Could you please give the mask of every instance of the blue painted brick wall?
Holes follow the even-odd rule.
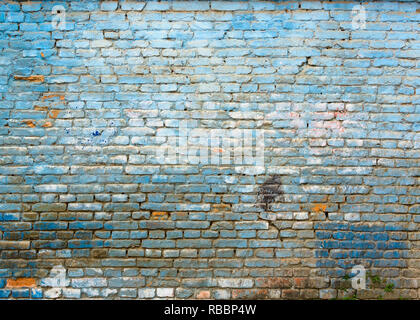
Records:
[[[0,299],[160,298],[269,299],[420,298],[420,102],[419,98],[420,6],[417,1],[340,2],[328,1],[172,1],[91,1],[0,2]],[[263,163],[235,163],[232,153],[222,161],[227,147],[221,143],[211,144],[208,150],[219,162],[200,162],[158,155],[161,146],[180,147],[183,140],[196,147],[214,141],[212,133],[232,134],[244,131],[231,140],[263,152]],[[353,266],[362,265],[366,271],[366,289],[352,288]],[[193,135],[194,130],[204,130],[204,140]]]

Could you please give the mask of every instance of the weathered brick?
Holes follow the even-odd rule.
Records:
[[[326,1],[277,2],[257,1],[74,1],[63,3],[55,1],[0,2],[0,203],[0,299],[72,299],[89,298],[116,299],[339,299],[352,297],[350,268],[357,264],[395,286],[392,292],[384,292],[368,280],[368,289],[357,291],[357,299],[419,298],[416,281],[420,267],[418,247],[419,201],[419,139],[418,6],[415,0],[355,3]],[[66,25],[56,25],[51,12],[58,3],[65,7]]]

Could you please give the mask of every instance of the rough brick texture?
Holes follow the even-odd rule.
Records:
[[[67,1],[20,2],[0,1],[0,298],[12,299],[31,298],[70,299],[88,298],[123,299],[179,298],[258,299],[404,298],[419,299],[420,251],[420,102],[419,98],[420,6],[416,1],[364,2],[365,26],[354,27],[354,9],[360,2],[311,1],[211,2]],[[158,162],[159,147],[186,133],[179,125],[187,119],[189,128],[227,132],[264,132],[257,140],[264,145],[263,164],[170,162]],[[353,290],[350,285],[351,267],[362,264],[368,273],[366,290]],[[211,151],[224,153],[224,145],[214,144]],[[65,24],[58,25],[64,13]]]

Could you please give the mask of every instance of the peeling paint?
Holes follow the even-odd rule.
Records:
[[[59,113],[63,111],[63,110],[54,109],[50,111],[49,114],[49,118],[56,119],[58,117]]]
[[[34,106],[34,110],[39,111],[48,111],[48,107],[44,106],[36,106],[38,105]]]
[[[52,123],[50,122],[45,122],[42,126],[42,127],[47,128],[52,127]]]
[[[50,95],[46,95],[40,98],[43,100],[43,101],[49,99],[57,97],[61,100],[63,100],[61,101],[65,100],[65,96],[60,94],[48,94]]]
[[[325,204],[316,204],[312,207],[312,211],[317,213],[321,212],[325,212],[327,207],[327,205]]]
[[[219,153],[223,153],[225,151],[221,148],[214,148],[211,150]]]
[[[20,80],[34,82],[44,82],[44,80],[45,80],[43,75],[39,75],[25,76],[21,76],[15,75],[14,78],[16,80]]]
[[[28,126],[32,128],[34,128],[37,126],[33,123],[34,122],[30,120],[21,121],[27,125]]]

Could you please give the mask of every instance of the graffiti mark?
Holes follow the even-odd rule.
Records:
[[[407,232],[407,226],[396,226],[366,225],[343,223],[320,222],[314,225],[315,234],[319,247],[315,251],[316,265],[319,270],[319,274],[334,277],[343,276],[345,273],[356,265],[362,265],[374,272],[380,271],[383,272],[387,269],[394,270],[398,270],[399,276],[408,266],[406,260],[402,258],[408,257],[411,246],[410,242],[406,240],[406,237],[398,237],[395,232]]]
[[[82,144],[83,145],[106,145],[112,137],[116,136],[118,132],[118,128],[107,128],[100,131],[98,130],[93,131],[88,134],[86,133],[84,137],[78,137],[78,143]],[[65,133],[69,134],[70,132],[67,128]]]
[[[258,207],[262,208],[267,211],[269,208],[270,204],[276,201],[282,201],[282,194],[283,196],[281,177],[280,175],[273,175],[260,186],[258,192]]]

